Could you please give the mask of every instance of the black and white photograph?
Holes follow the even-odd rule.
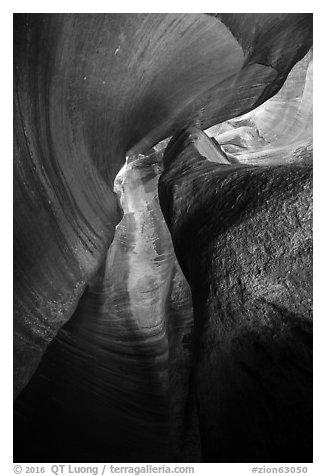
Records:
[[[163,13],[93,12],[12,13],[13,41],[13,458],[14,474],[111,474],[124,472],[115,463],[134,469],[128,473],[162,473],[205,474],[202,463],[247,465],[237,476],[264,473],[313,473],[313,24],[315,16],[306,2],[307,13]]]

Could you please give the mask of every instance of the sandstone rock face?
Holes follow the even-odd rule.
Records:
[[[157,183],[161,170],[162,151],[154,152],[148,156],[131,156],[115,180],[115,187],[125,214],[116,229],[114,239],[107,253],[105,264],[89,283],[71,319],[60,331],[49,347],[31,382],[16,402],[16,423],[17,427],[16,454],[20,460],[79,461],[165,461],[169,460],[169,430],[171,442],[178,440],[180,436],[169,425],[169,415],[179,419],[184,405],[183,397],[189,381],[190,363],[189,343],[192,325],[192,305],[189,287],[176,260],[170,236],[162,215],[158,199]],[[170,354],[170,369],[174,391],[169,405],[169,380],[168,333],[172,350]],[[44,441],[42,429],[46,426],[49,437]],[[27,437],[33,442],[26,447]]]
[[[305,163],[255,167],[242,164],[228,164],[208,161],[200,152],[209,140],[203,132],[190,129],[172,139],[164,155],[164,171],[159,180],[159,196],[162,209],[171,234],[176,255],[191,288],[194,313],[194,336],[191,344],[194,358],[190,387],[193,394],[190,399],[193,403],[192,413],[198,421],[203,461],[235,462],[252,461],[311,461],[312,455],[312,348],[312,166]],[[189,426],[189,421],[184,420],[189,432],[198,431]]]
[[[113,181],[124,160],[126,151],[142,152],[184,126],[195,123],[205,128],[250,110],[275,93],[292,67],[306,52],[312,41],[311,15],[297,14],[233,16],[217,18],[199,14],[33,14],[16,14],[14,23],[15,165],[14,181],[15,317],[15,393],[19,392],[29,380],[48,344],[63,324],[70,318],[85,287],[104,261],[106,250],[112,241],[115,227],[121,217],[113,191]],[[242,21],[256,24],[249,35]],[[272,39],[267,44],[265,36]]]
[[[27,386],[15,402],[15,459],[22,461],[196,461],[226,458],[238,460],[223,448],[216,455],[203,436],[211,441],[211,429],[202,431],[203,418],[220,416],[198,413],[195,373],[198,369],[194,341],[203,334],[194,332],[191,290],[176,260],[168,229],[161,213],[157,193],[164,144],[154,144],[193,124],[202,129],[217,125],[214,134],[221,145],[218,150],[203,140],[201,154],[229,169],[229,162],[259,163],[260,158],[305,162],[311,157],[311,74],[312,14],[221,14],[214,16],[198,14],[18,14],[14,22],[14,315],[14,376],[16,396]],[[238,145],[239,114],[250,114],[244,125],[254,139]],[[286,292],[267,280],[261,300]],[[209,174],[191,190],[200,205]],[[198,163],[190,158],[180,176],[196,175]],[[282,112],[286,111],[288,129],[280,143],[276,143],[284,127],[277,126]],[[306,293],[290,285],[289,290],[305,302]],[[299,249],[304,240],[299,232],[290,244]],[[265,204],[273,216],[275,192]],[[182,255],[187,250],[177,249],[177,257],[187,275]],[[209,410],[216,391],[214,386],[207,394]],[[189,189],[182,186],[177,194],[185,193],[183,204],[187,203]],[[265,139],[263,145],[255,140],[258,133]],[[270,453],[256,448],[262,459]],[[125,169],[118,175],[127,154],[128,160]],[[232,378],[225,394],[232,393]],[[279,107],[270,101],[281,97]],[[260,182],[260,176],[254,173],[252,181]],[[269,191],[270,180],[262,173]],[[170,212],[164,214],[170,227]],[[294,194],[299,179],[293,180]],[[292,249],[286,241],[283,250]]]
[[[311,49],[303,59],[294,66],[281,89],[276,95],[254,110],[237,118],[231,119],[215,126],[206,131],[209,136],[213,136],[226,154],[230,161],[235,159],[244,163],[259,165],[265,162],[272,164],[281,164],[309,160],[312,156],[312,145],[313,105],[312,96],[313,54]]]

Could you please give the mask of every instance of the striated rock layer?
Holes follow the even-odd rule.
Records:
[[[296,64],[290,72],[283,86],[277,94],[256,109],[244,115],[214,126],[206,131],[209,136],[213,136],[231,161],[235,159],[242,162],[259,165],[265,162],[272,164],[281,164],[307,160],[311,159],[312,155],[313,111],[312,91],[313,81],[313,53],[311,49],[300,62]]]
[[[202,154],[210,140],[204,133],[195,129],[189,129],[171,140],[164,156],[164,171],[159,180],[159,196],[162,209],[171,234],[176,255],[191,288],[194,316],[194,336],[192,342],[193,365],[189,388],[190,393],[183,398],[189,401],[189,410],[197,427],[189,424],[190,418],[186,416],[181,424],[186,433],[199,432],[200,449],[203,461],[219,462],[312,461],[312,166],[306,163],[256,167],[242,164],[225,164],[224,160],[209,161]],[[189,461],[189,456],[180,445],[178,460]]]
[[[163,218],[158,199],[157,183],[161,170],[162,152],[154,152],[148,156],[131,156],[115,180],[115,187],[125,214],[116,229],[114,240],[107,253],[105,264],[88,284],[72,318],[60,331],[49,347],[32,380],[16,402],[16,456],[22,460],[69,461],[73,460],[94,461],[168,461],[169,414],[174,415],[176,406],[174,400],[183,396],[190,367],[188,360],[188,348],[192,322],[192,305],[189,287],[176,260],[169,233]],[[169,386],[168,365],[167,319],[170,325],[171,365],[175,392],[169,407],[168,390]],[[32,442],[26,446],[27,437]],[[48,436],[44,439],[45,426]]]
[[[163,461],[180,457],[188,461],[208,458],[201,448],[197,413],[193,412],[192,345],[193,340],[191,299],[189,287],[175,259],[169,235],[159,209],[156,186],[160,169],[157,163],[162,155],[158,148],[146,157],[138,157],[159,141],[190,125],[206,128],[252,110],[277,93],[294,65],[305,56],[312,44],[312,17],[308,14],[223,14],[216,17],[198,14],[18,14],[14,22],[14,131],[15,135],[14,178],[14,366],[16,395],[30,382],[17,400],[15,416],[15,460],[28,461],[118,461]],[[127,155],[129,159],[125,172],[116,182],[116,194],[112,184]],[[231,157],[225,141],[219,157]],[[126,212],[123,221],[121,208],[118,195]],[[30,380],[46,350],[35,376]],[[300,123],[303,129],[308,115]]]

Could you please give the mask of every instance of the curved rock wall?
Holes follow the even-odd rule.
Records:
[[[214,137],[227,155],[230,160],[235,159],[239,161],[252,164],[261,165],[265,162],[269,164],[277,164],[288,163],[312,159],[313,111],[312,91],[313,83],[313,53],[311,49],[300,62],[296,64],[290,72],[284,85],[276,95],[254,110],[244,115],[214,126],[206,131],[208,135]]]
[[[114,179],[127,156],[134,157],[186,126],[193,125],[206,128],[256,108],[280,89],[293,65],[305,55],[312,43],[312,16],[308,14],[223,14],[216,17],[198,14],[20,14],[15,16],[14,34],[15,162],[14,188],[15,318],[14,322],[15,388],[17,395],[31,378],[48,345],[53,339],[34,377],[16,403],[16,458],[27,461],[31,459],[102,461],[163,461],[168,457],[200,460],[202,456],[196,412],[192,412],[193,396],[190,375],[192,367],[192,312],[189,288],[173,255],[168,233],[159,211],[155,188],[160,169],[149,164],[159,160],[160,154],[149,154],[149,158],[129,162],[127,173],[116,189],[125,209],[125,217],[116,230],[123,213],[113,187]],[[190,433],[184,425],[184,414],[189,416]],[[168,319],[169,367],[165,318]],[[172,392],[167,395],[167,372]],[[51,429],[44,438],[44,427]],[[116,239],[110,247],[115,231]]]
[[[131,156],[116,178],[115,187],[125,214],[116,229],[114,239],[107,253],[105,264],[89,283],[71,319],[60,331],[47,350],[32,380],[16,402],[16,457],[23,460],[71,461],[72,457],[90,462],[94,460],[147,461],[169,461],[169,439],[178,441],[180,436],[169,426],[170,418],[179,418],[189,374],[189,346],[192,321],[192,307],[189,287],[183,276],[175,257],[170,236],[162,215],[158,199],[157,183],[161,170],[162,152],[158,151],[146,156]],[[169,405],[168,332],[170,336],[170,372],[174,391]],[[41,429],[46,425],[49,438],[44,440]],[[26,446],[27,437],[32,443]]]

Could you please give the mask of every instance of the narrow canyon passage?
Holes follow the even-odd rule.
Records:
[[[53,14],[15,15],[14,59],[15,89],[14,261],[15,265],[14,366],[15,386],[14,425],[14,461],[98,462],[237,461],[254,458],[258,461],[311,459],[311,224],[311,187],[287,184],[268,194],[258,180],[241,182],[241,190],[227,208],[218,189],[219,179],[214,170],[222,159],[225,167],[286,165],[310,170],[312,157],[312,21],[311,14]],[[210,237],[221,234],[215,225],[201,229],[203,249],[187,244],[196,239],[199,225],[219,209],[212,198],[214,183],[225,207],[225,223],[240,223],[220,239],[233,253],[211,255]],[[232,330],[221,340],[215,324],[203,333],[197,317],[228,315],[232,322],[249,314],[256,307],[256,338],[244,340]],[[264,240],[255,260],[276,258],[270,273],[252,283],[244,262],[256,234]],[[216,309],[204,286],[208,278],[219,297],[222,292],[227,309]],[[180,168],[170,181],[172,193],[159,194],[158,183],[164,184],[171,164]],[[265,205],[248,218],[249,204],[238,198],[247,188],[253,201]],[[177,140],[182,130],[188,139],[172,154],[167,147],[172,136]],[[288,401],[290,431],[283,435],[284,399]],[[284,243],[277,241],[278,222],[285,226]],[[207,161],[202,175],[197,163],[198,153]],[[204,130],[215,140],[202,143],[200,131]],[[284,251],[285,279],[281,271],[279,249]],[[184,187],[178,178],[191,182],[198,172],[194,187]],[[183,224],[177,238],[173,227],[181,216]],[[298,199],[303,206],[293,213],[292,201]],[[251,432],[246,428],[246,417],[254,422]],[[293,254],[292,265],[285,264],[287,253]],[[257,368],[254,360],[262,358],[262,366]],[[211,261],[216,263],[218,273],[211,270]],[[199,206],[197,215],[192,212],[193,203]],[[252,352],[256,344],[266,350]],[[189,154],[189,139],[195,145]],[[229,360],[223,351],[229,345]],[[261,225],[267,233],[259,235]],[[178,159],[185,152],[187,160]]]
[[[180,395],[187,384],[189,365],[182,341],[190,335],[192,324],[192,308],[190,290],[176,260],[170,236],[162,215],[158,199],[157,182],[162,169],[162,152],[153,152],[150,156],[131,156],[116,179],[115,189],[119,196],[124,215],[116,230],[114,239],[108,251],[105,264],[87,287],[73,316],[49,346],[33,378],[23,393],[16,401],[16,418],[19,438],[16,443],[17,457],[22,460],[39,460],[45,458],[68,462],[82,454],[85,461],[119,460],[124,461],[168,461],[169,411],[168,318],[170,322],[174,350],[171,354],[171,361],[176,369],[173,376]],[[172,413],[176,405],[171,402]],[[45,425],[48,437],[44,438]],[[26,445],[26,438],[32,443]]]

